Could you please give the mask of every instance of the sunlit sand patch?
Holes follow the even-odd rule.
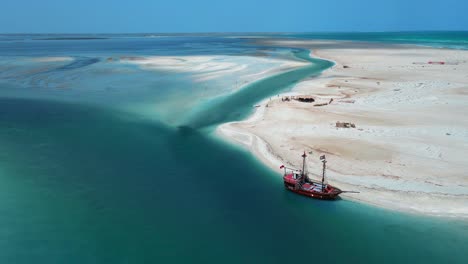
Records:
[[[329,153],[346,159],[361,160],[365,161],[380,160],[384,161],[392,159],[392,151],[384,147],[377,144],[374,144],[368,141],[356,139],[333,137],[319,137],[311,141],[310,138],[305,138],[303,141],[307,142],[308,141],[313,144],[307,145],[308,149],[313,149],[322,153]]]

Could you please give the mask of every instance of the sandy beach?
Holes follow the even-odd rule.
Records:
[[[337,64],[317,78],[308,79],[299,83],[288,93],[264,102],[247,121],[224,124],[217,129],[219,134],[248,148],[270,167],[278,171],[278,178],[282,175],[278,167],[282,164],[298,167],[301,161],[302,151],[310,152],[308,168],[312,178],[317,177],[320,172],[319,155],[327,154],[329,182],[346,190],[360,191],[360,194],[343,194],[342,198],[359,201],[389,209],[440,216],[468,218],[468,164],[466,156],[468,152],[468,101],[468,51],[419,47],[415,46],[333,41],[259,40],[266,45],[309,48],[314,56],[333,61]],[[304,103],[293,100],[283,102],[282,97],[292,95],[309,95],[315,98],[315,103]],[[356,128],[336,128],[337,121],[354,123]]]

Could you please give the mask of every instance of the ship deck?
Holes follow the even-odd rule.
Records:
[[[302,189],[307,191],[322,192],[322,184],[316,183],[306,183],[302,185]],[[328,186],[324,185],[324,192],[330,191],[332,190],[325,188]]]

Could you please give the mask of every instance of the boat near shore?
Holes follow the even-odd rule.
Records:
[[[310,197],[317,199],[328,200],[336,200],[343,191],[340,189],[327,183],[325,174],[326,170],[326,160],[325,155],[321,155],[320,159],[323,165],[322,173],[322,177],[321,181],[316,181],[312,180],[307,176],[306,167],[306,154],[304,151],[303,158],[303,163],[302,170],[292,169],[294,168],[288,168],[283,165],[279,168],[284,170],[284,174],[283,179],[285,188],[295,193]]]

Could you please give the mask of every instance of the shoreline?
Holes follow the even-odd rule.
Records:
[[[361,191],[359,195],[354,194],[342,195],[344,199],[355,201],[386,209],[431,216],[464,219],[468,218],[468,210],[463,204],[467,201],[468,193],[466,186],[466,177],[460,176],[453,179],[437,182],[437,178],[407,177],[404,170],[399,169],[400,175],[393,173],[382,173],[382,176],[376,176],[379,172],[380,160],[374,165],[367,165],[360,160],[363,169],[350,167],[350,173],[343,173],[336,165],[341,163],[344,159],[341,154],[335,151],[333,144],[329,144],[328,149],[320,149],[320,145],[309,147],[314,153],[312,159],[320,153],[326,154],[331,157],[330,181],[345,189]],[[279,145],[286,145],[282,137],[307,137],[309,132],[323,127],[323,120],[314,121],[314,114],[318,113],[322,116],[329,116],[327,122],[337,121],[335,109],[330,113],[325,110],[329,106],[319,109],[314,109],[309,113],[305,106],[295,102],[288,103],[288,107],[280,101],[271,100],[270,107],[264,107],[269,100],[265,99],[251,116],[242,121],[222,124],[215,130],[218,136],[247,149],[251,152],[263,163],[276,171],[281,164],[292,166],[297,166],[299,159],[291,155],[291,151],[278,150]],[[333,41],[334,45],[343,45],[342,49],[331,52],[324,49],[308,48],[311,52],[311,57],[324,59],[335,63],[332,67],[324,71],[317,77],[299,82],[287,93],[279,94],[283,96],[310,93],[318,97],[334,98],[338,100],[358,98],[360,101],[381,92],[365,82],[369,76],[359,76],[364,80],[358,84],[369,86],[355,95],[349,95],[346,90],[337,92],[335,87],[325,87],[345,78],[350,80],[357,75],[366,75],[365,70],[354,72],[349,76],[340,76],[344,71],[343,66],[348,62],[338,60],[341,52],[347,52],[345,45],[350,42]],[[411,47],[394,44],[381,47],[377,44],[358,44],[366,45],[370,48],[357,50],[365,62],[350,62],[366,66],[367,52],[378,59],[381,55],[375,55],[376,50],[383,50],[390,46],[389,56],[393,55],[393,50],[422,50],[422,52],[441,50],[424,47]],[[350,147],[350,152],[361,150],[363,146],[370,152],[382,146],[369,139],[349,141],[346,135],[340,135],[334,139],[345,145],[355,141],[361,143]],[[290,121],[289,126],[305,127],[302,132],[289,135],[284,128],[277,129],[277,125],[270,122],[273,118],[284,117],[281,121],[288,122],[287,116],[303,115],[301,120]],[[388,157],[382,157],[386,164],[390,164],[402,161],[395,149],[383,148],[382,151],[376,151],[375,155],[386,156],[388,152],[393,153]],[[355,104],[335,103],[339,109],[338,116],[349,113],[341,111],[350,109],[350,104],[356,108]],[[303,41],[299,46],[295,40],[291,47],[302,47],[316,44],[323,45],[320,41]],[[288,141],[290,148],[307,147],[303,142]],[[461,181],[453,195],[448,193],[455,184],[457,179]],[[378,115],[388,112],[380,106],[375,108]],[[314,160],[308,171],[313,171],[317,164]],[[347,165],[356,159],[351,153]],[[391,77],[379,82],[392,81],[396,77]],[[359,157],[359,159],[370,159],[369,163],[375,162],[369,157]],[[276,131],[269,133],[262,132],[268,128]],[[311,136],[307,142],[318,136],[316,132]],[[380,124],[382,131],[389,124]],[[435,184],[434,188],[425,188],[430,184]],[[454,50],[447,49],[445,53],[453,53]],[[391,166],[386,169],[390,172],[395,169]],[[416,163],[411,165],[416,168],[419,166],[415,158]],[[326,88],[333,91],[325,92],[321,88]],[[408,186],[404,186],[400,182],[408,182]],[[455,52],[466,52],[463,56],[468,52],[456,49]],[[390,111],[387,116],[391,117],[394,113]],[[284,41],[278,41],[282,45],[286,45]],[[465,168],[460,162],[461,171]],[[426,161],[420,158],[422,165]],[[366,172],[367,167],[374,167]],[[409,79],[413,78],[409,72]],[[327,141],[334,141],[331,137]]]

